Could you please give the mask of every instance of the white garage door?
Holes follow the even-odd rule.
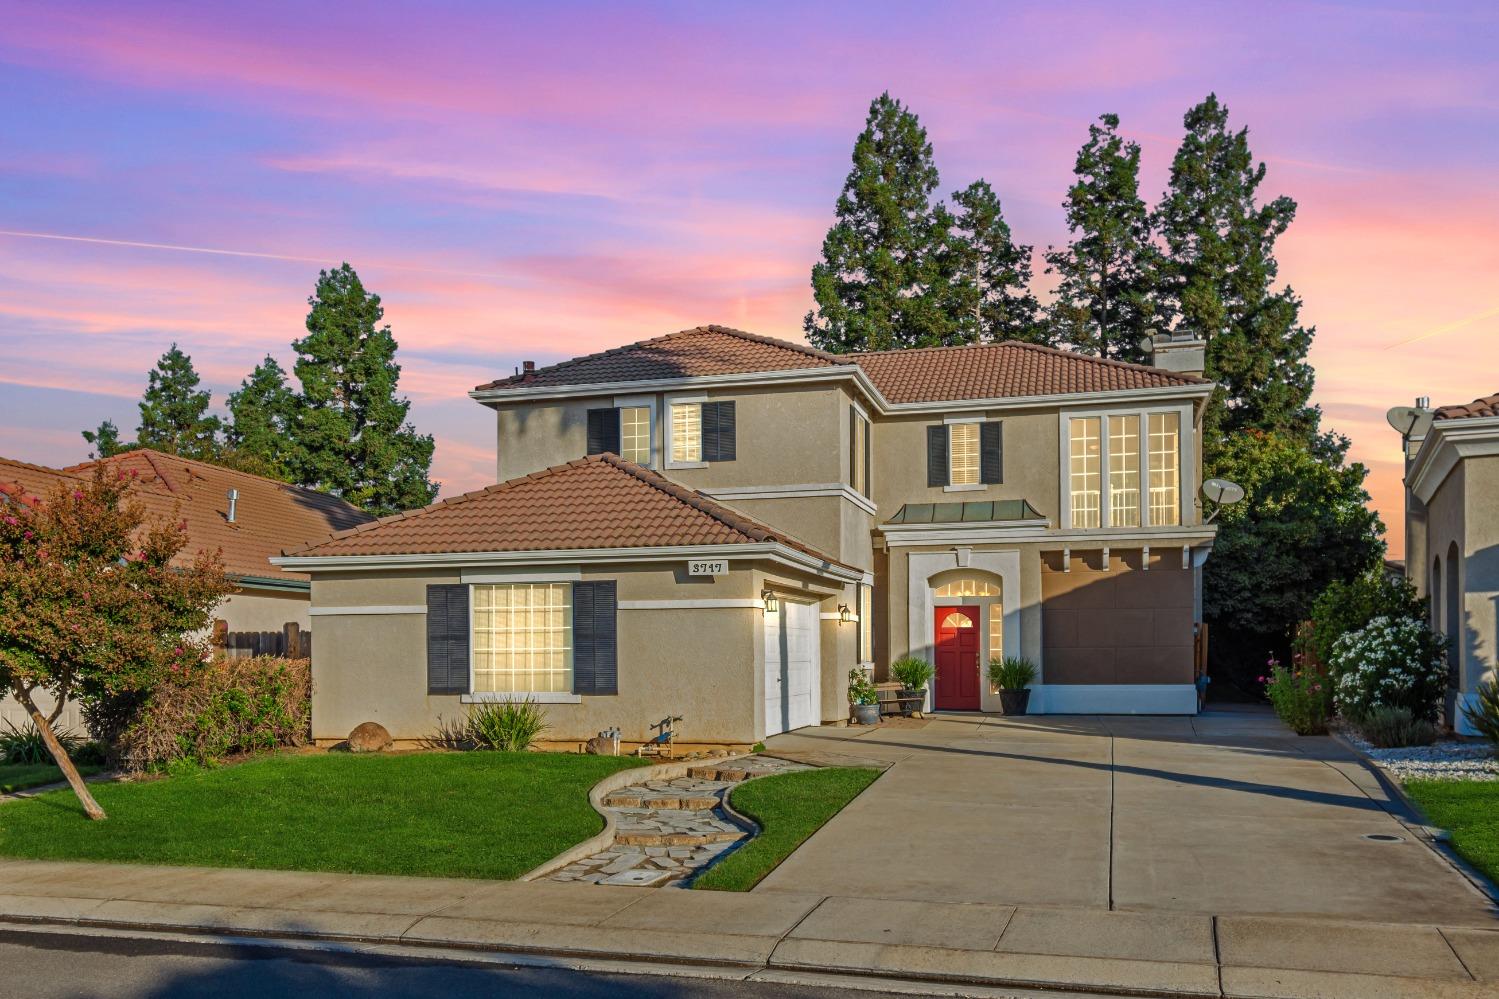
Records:
[[[765,614],[765,715],[767,736],[820,723],[820,632],[817,605],[781,600],[778,612]]]

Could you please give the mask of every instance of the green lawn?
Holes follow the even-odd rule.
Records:
[[[825,768],[788,773],[756,779],[734,789],[730,800],[736,810],[753,819],[761,826],[761,833],[708,870],[692,884],[695,889],[747,891],[765,877],[814,832],[828,821],[882,773],[874,768]]]
[[[62,772],[53,764],[0,764],[0,793],[8,793],[59,782],[64,780]],[[91,765],[79,765],[77,768],[82,776],[87,777],[101,771],[103,767]]]
[[[1452,845],[1458,852],[1493,881],[1499,884],[1499,781],[1417,780],[1404,783],[1405,790],[1418,804],[1433,824],[1450,832]]]
[[[87,822],[70,790],[57,791],[0,806],[0,855],[39,859],[68,859],[184,865],[511,879],[603,829],[603,821],[587,802],[590,786],[615,771],[644,764],[631,758],[534,753],[467,752],[394,755],[283,755],[146,782],[94,785],[94,794],[111,817],[103,822]]]

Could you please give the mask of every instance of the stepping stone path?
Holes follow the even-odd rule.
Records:
[[[757,755],[720,762],[707,762],[691,768],[686,776],[647,782],[613,791],[602,801],[617,823],[615,840],[603,851],[575,862],[549,875],[552,881],[649,887],[686,886],[695,875],[754,836],[725,810],[723,801],[731,788],[750,778],[810,769],[808,765]]]

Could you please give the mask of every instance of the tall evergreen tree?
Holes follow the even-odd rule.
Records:
[[[1160,291],[1163,313],[1177,331],[1207,340],[1206,375],[1220,385],[1206,417],[1206,443],[1210,454],[1227,435],[1246,428],[1289,433],[1307,439],[1317,434],[1320,415],[1309,403],[1314,373],[1306,358],[1315,331],[1299,323],[1300,300],[1290,287],[1274,289],[1278,269],[1274,254],[1274,243],[1295,217],[1296,203],[1284,195],[1261,205],[1256,193],[1267,172],[1264,164],[1255,162],[1247,141],[1247,129],[1229,132],[1227,108],[1212,93],[1183,117],[1186,134],[1172,164],[1169,186],[1154,216],[1168,256]]]
[[[1038,321],[1038,302],[1030,290],[1032,246],[1014,243],[1009,225],[1005,221],[999,199],[987,181],[981,179],[952,195],[956,215],[949,236],[949,255],[944,271],[950,284],[952,312],[963,342],[1017,340],[1050,345],[1049,327]]]
[[[1100,357],[1131,361],[1144,360],[1141,343],[1149,334],[1153,319],[1152,291],[1156,276],[1156,253],[1152,241],[1149,212],[1138,191],[1140,146],[1118,135],[1119,116],[1104,113],[1097,124],[1089,125],[1089,139],[1080,149],[1074,167],[1075,179],[1063,204],[1072,238],[1065,248],[1047,253],[1048,270],[1061,278],[1050,313],[1055,332],[1065,343]]]
[[[951,216],[941,205],[934,208],[929,200],[940,182],[930,142],[916,115],[886,93],[872,102],[864,129],[856,139],[852,166],[836,204],[836,220],[825,237],[821,261],[812,268],[812,287],[817,307],[805,316],[804,330],[813,345],[836,353],[961,342],[945,288],[944,245]]]
[[[378,516],[428,504],[438,489],[428,478],[434,446],[433,437],[418,434],[406,420],[411,402],[396,395],[400,367],[394,360],[397,344],[388,325],[381,325],[383,310],[378,295],[366,291],[354,269],[346,263],[332,271],[321,271],[306,321],[307,336],[292,343],[298,354],[294,369],[302,388],[295,475],[298,483],[338,495]]]
[[[189,356],[174,343],[148,374],[148,385],[139,406],[140,422],[137,434],[138,445],[200,460],[212,460],[218,452],[221,420],[207,412],[211,403],[211,392],[199,388],[200,379]]]
[[[297,462],[295,457],[297,399],[287,383],[284,371],[274,358],[268,355],[227,399],[231,420],[225,432],[226,443],[236,467],[283,479],[288,478]]]

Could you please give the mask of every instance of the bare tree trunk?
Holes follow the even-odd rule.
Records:
[[[86,784],[52,730],[50,721],[37,707],[31,695],[31,689],[16,688],[13,692],[28,713],[57,765],[61,769],[89,819],[94,820],[106,819],[107,815],[91,794]],[[59,698],[59,709],[63,701]]]

